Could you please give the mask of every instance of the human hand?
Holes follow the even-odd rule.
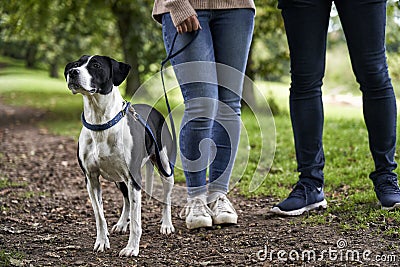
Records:
[[[201,26],[198,19],[196,15],[193,15],[185,20],[180,24],[175,28],[177,28],[177,32],[181,34],[187,32],[197,31],[197,30],[201,29]]]

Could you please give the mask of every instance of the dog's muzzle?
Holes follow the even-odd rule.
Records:
[[[68,88],[71,90],[73,94],[82,93],[88,93],[92,94],[97,93],[98,90],[96,88],[92,88],[86,89],[82,84],[82,82],[80,76],[80,71],[77,69],[71,69],[68,74]]]
[[[81,90],[84,89],[80,84],[79,80],[79,76],[80,72],[78,69],[71,69],[68,73],[68,87],[75,95],[77,92],[77,90]]]

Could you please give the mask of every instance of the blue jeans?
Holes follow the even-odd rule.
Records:
[[[322,142],[323,120],[323,105],[321,99],[321,89],[325,68],[326,40],[332,0],[279,0],[278,6],[282,11],[290,51],[291,67],[290,112],[294,136],[296,153],[300,178],[311,178],[318,184],[324,184],[323,169],[325,161]],[[375,170],[369,175],[372,180],[396,175],[393,171],[397,166],[394,157],[396,142],[396,101],[388,70],[385,53],[386,0],[334,0],[342,24],[350,55],[353,71],[359,84],[363,99],[363,113],[369,136],[369,145],[375,164]]]
[[[227,193],[232,169],[237,150],[239,140],[241,123],[240,118],[240,105],[244,75],[254,26],[254,9],[228,9],[226,10],[197,10],[198,19],[202,28],[194,42],[180,54],[170,60],[172,64],[184,98],[185,109],[180,132],[180,153],[188,190],[189,198],[208,192],[206,178],[208,168],[209,180],[208,190],[210,194],[216,192]],[[171,48],[173,37],[176,31],[169,14],[164,14],[162,20],[164,42],[167,52]],[[194,33],[186,33],[178,36],[174,48],[174,52],[182,47],[193,38]],[[232,80],[237,82],[230,84]],[[224,64],[222,68],[219,64]]]

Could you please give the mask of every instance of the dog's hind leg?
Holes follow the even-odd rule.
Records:
[[[137,181],[141,181],[140,173],[132,176],[129,180],[128,185],[128,190],[130,205],[130,231],[128,243],[126,247],[120,251],[119,256],[137,256],[139,252],[139,246],[140,238],[142,233],[141,220],[141,192],[140,188],[137,188],[134,178],[138,178]]]
[[[116,185],[123,195],[123,206],[121,215],[116,225],[114,225],[111,231],[114,233],[126,233],[128,228],[129,222],[129,212],[130,208],[129,197],[128,189],[125,183],[126,182],[118,182],[120,183],[116,183]]]
[[[163,186],[163,200],[162,219],[162,223],[160,231],[163,234],[170,234],[175,231],[175,229],[172,223],[171,214],[171,195],[174,184],[174,177],[173,175],[166,177],[160,174]],[[168,157],[167,158],[166,148],[164,147],[160,154],[161,159],[164,169],[167,173],[171,173],[171,170]]]
[[[101,185],[99,179],[99,173],[88,173],[87,178],[87,188],[94,212],[95,216],[96,224],[97,235],[96,240],[94,247],[94,252],[104,252],[105,250],[110,248],[109,240],[108,235],[107,225],[104,214],[102,199]]]
[[[148,201],[152,198],[153,194],[153,190],[154,174],[154,167],[153,163],[149,160],[145,163],[146,171],[146,176],[145,181],[146,179],[145,187],[145,191],[148,196]]]

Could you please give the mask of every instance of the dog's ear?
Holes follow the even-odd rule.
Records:
[[[64,71],[65,80],[67,80],[68,71],[73,67],[74,62],[71,62],[67,64]]]
[[[128,75],[131,68],[132,67],[128,64],[121,62],[119,62],[113,59],[111,59],[112,71],[112,79],[114,86],[118,86],[125,80]]]

